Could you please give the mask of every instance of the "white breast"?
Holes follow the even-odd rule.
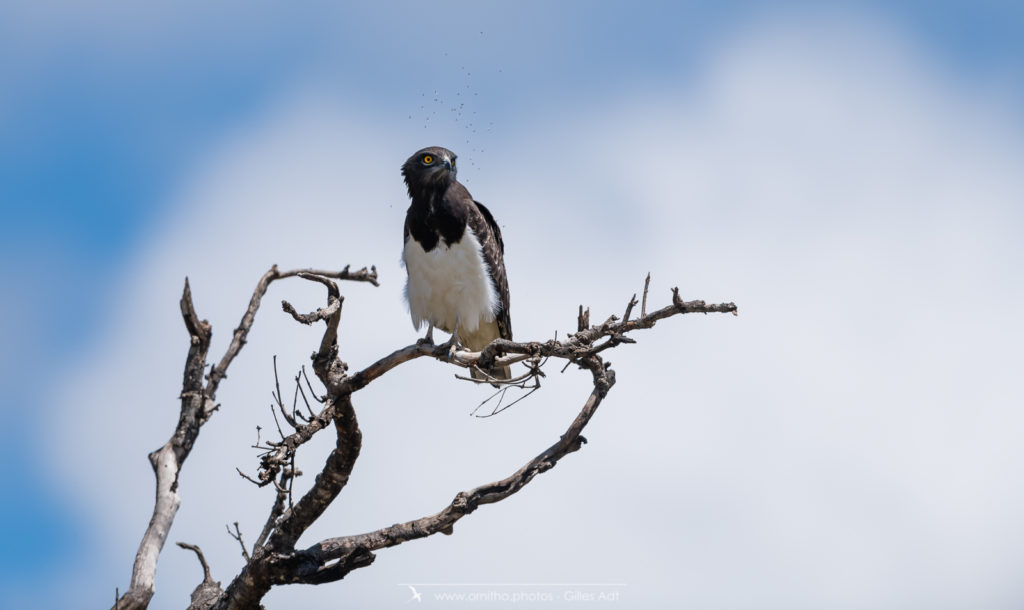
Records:
[[[461,334],[475,332],[481,323],[494,321],[498,298],[482,254],[480,243],[468,225],[462,239],[449,247],[442,241],[427,253],[418,242],[410,236],[405,243],[403,258],[408,274],[406,295],[414,327],[418,330],[425,321],[446,332],[452,332],[457,319]]]

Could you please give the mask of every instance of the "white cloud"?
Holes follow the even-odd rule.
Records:
[[[988,607],[1019,602],[1018,576],[1008,569],[1024,559],[1023,489],[1013,464],[1019,463],[1021,323],[1013,305],[1024,295],[1015,263],[1021,259],[1021,147],[1001,135],[982,103],[965,95],[882,29],[822,21],[811,28],[774,23],[752,31],[712,55],[697,89],[661,91],[549,125],[522,125],[517,136],[491,145],[489,162],[471,177],[470,189],[497,214],[507,238],[515,327],[520,339],[569,330],[577,303],[591,304],[595,317],[620,312],[648,269],[654,272],[652,305],[665,303],[668,285],[679,284],[687,298],[737,301],[741,316],[667,320],[612,357],[620,379],[587,433],[592,443],[513,498],[461,521],[455,535],[380,552],[376,565],[329,587],[274,590],[268,605],[389,607],[406,599],[401,582],[624,582],[630,607]],[[113,586],[127,571],[150,508],[152,479],[144,454],[163,443],[174,425],[185,339],[176,308],[184,275],[190,276],[198,310],[214,324],[214,355],[220,355],[258,277],[267,267],[378,265],[383,287],[347,286],[342,340],[347,360],[356,367],[415,338],[400,296],[399,231],[407,201],[396,169],[420,138],[308,96],[297,96],[210,155],[110,301],[108,339],[69,377],[56,402],[52,455],[76,448],[75,460],[53,463],[93,516],[101,549],[91,579]],[[465,417],[479,396],[438,363],[416,362],[357,395],[365,445],[352,482],[308,539],[372,529],[437,510],[461,489],[504,476],[556,438],[575,412],[586,378],[552,373],[548,388],[502,417],[481,421]],[[238,519],[252,541],[271,499],[237,478],[233,467],[254,471],[254,425],[269,427],[270,361],[276,353],[285,378],[315,349],[318,331],[298,327],[277,310],[282,297],[307,310],[321,304],[322,292],[297,280],[273,286],[247,346],[220,390],[223,408],[205,428],[182,476],[183,505],[170,538],[201,544],[220,580],[239,569],[238,549],[221,528]],[[169,546],[161,559],[155,608],[178,607],[198,580],[194,557]],[[302,453],[310,479],[330,446],[327,438]]]

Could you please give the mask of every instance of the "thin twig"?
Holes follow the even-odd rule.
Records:
[[[290,463],[292,455],[297,448],[308,441],[318,432],[326,427],[332,420],[334,416],[334,403],[329,403],[319,414],[313,417],[309,423],[298,426],[294,432],[286,437],[271,451],[260,457],[259,486],[266,486],[276,477],[281,468]]]
[[[645,279],[642,301],[641,310],[641,317],[645,317],[647,314],[647,298],[651,275],[649,271]]]
[[[548,358],[541,359],[537,357],[531,357],[525,362],[527,369],[526,373],[509,380],[496,380],[496,385],[499,389],[480,402],[469,414],[479,418],[491,417],[503,411],[527,397],[540,387],[540,378],[546,376],[542,369]],[[529,390],[526,394],[503,406],[503,402],[507,392],[510,388],[517,388],[523,390]],[[488,415],[477,415],[478,411],[498,396],[498,402]],[[478,379],[455,375],[457,379],[482,383]],[[526,385],[530,380],[534,381],[533,385]],[[480,372],[487,376],[486,371]]]
[[[501,395],[503,397],[505,393],[509,388],[507,387],[501,387],[491,394],[485,399],[476,406],[470,413],[470,415],[477,417],[477,411],[497,396]],[[500,399],[499,400],[499,406],[500,404]]]
[[[275,391],[272,391],[272,395],[282,415],[286,421],[293,429],[297,427],[296,421],[293,414],[291,416],[286,410],[284,405],[280,388],[278,373],[276,362],[276,354],[273,357],[273,364],[275,384]],[[279,430],[280,432],[280,426],[278,426]]]
[[[276,359],[276,354],[274,354],[272,358],[273,367],[274,373],[275,389],[276,391],[272,393],[277,403],[281,405],[281,394]]]
[[[258,486],[262,486],[263,484],[246,474],[237,467],[236,466],[236,470],[240,476],[249,481],[257,485]]]
[[[288,505],[289,509],[294,508],[293,495],[293,490],[295,477],[299,475],[295,465],[295,454],[293,451],[291,458],[290,471],[282,475],[282,481],[287,473],[287,483]]]
[[[535,378],[535,385],[528,388],[522,388],[527,390],[524,394],[506,405],[502,406],[500,400],[494,409],[488,414],[477,416],[474,409],[474,416],[480,418],[488,418],[497,415],[510,408],[519,402],[523,400],[532,394],[541,387],[539,379]],[[506,390],[509,388],[503,388]]]
[[[527,380],[533,377],[535,373],[529,370],[519,376],[507,379],[500,379],[493,376],[487,371],[474,364],[471,364],[467,367],[476,371],[482,375],[482,378],[467,377],[456,374],[455,377],[460,380],[471,382],[482,385],[490,385],[496,387],[501,386],[514,387]]]
[[[629,302],[625,311],[623,318],[623,322],[628,322],[632,310],[638,303],[635,292]]]
[[[265,543],[270,533],[276,524],[277,520],[284,511],[285,494],[278,491],[275,497],[275,501],[271,509],[270,513],[260,534],[254,544],[254,554],[256,549],[262,547]]]
[[[523,400],[532,394],[540,388],[540,384],[538,383],[531,388],[524,394],[510,403],[500,408],[496,408],[490,415],[482,416],[477,416],[483,418],[494,416],[510,408],[519,402]]]
[[[297,401],[293,406],[294,409],[297,416],[301,416],[304,422],[308,423],[311,417],[315,416],[305,392],[302,388],[302,385],[300,380],[301,374],[296,376],[296,392],[297,396],[301,396],[309,414],[309,417],[301,413],[297,409]]]
[[[242,554],[247,563],[252,560],[243,540],[239,525],[239,524],[236,520],[233,524],[236,531],[232,532],[231,528],[226,525],[225,526],[229,535],[233,538],[237,540],[241,547]]]
[[[300,377],[296,376],[295,381],[295,390],[293,394],[293,403],[291,413],[293,420],[298,420],[302,418],[304,424],[306,420],[302,416],[297,407],[297,403],[301,386],[299,382],[299,378]]]
[[[324,398],[318,396],[312,387],[304,366],[300,370],[306,381],[310,394],[316,401],[322,404],[326,401]]]
[[[277,418],[276,410],[274,404],[270,405],[270,409],[274,419],[277,429],[282,440],[286,438],[284,434]]]
[[[209,566],[201,550],[198,546],[182,542],[175,543],[181,548],[195,552],[201,564],[203,570],[204,576],[203,582],[212,582],[212,579]]]

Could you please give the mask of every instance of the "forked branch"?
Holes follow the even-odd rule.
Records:
[[[212,326],[196,314],[187,277],[180,304],[182,316],[190,338],[190,346],[186,358],[178,424],[167,443],[148,455],[156,477],[157,494],[152,517],[140,543],[134,563],[130,588],[114,602],[114,610],[139,610],[147,607],[153,595],[157,562],[180,503],[177,483],[180,470],[198,437],[201,428],[218,407],[215,400],[219,382],[226,377],[228,368],[244,345],[262,299],[271,283],[276,280],[304,274],[378,284],[375,266],[352,272],[348,265],[342,271],[327,271],[304,269],[281,272],[275,265],[261,277],[233,337],[230,345],[218,364],[210,369],[204,387],[203,378],[212,332]]]
[[[452,534],[455,523],[482,505],[498,502],[514,494],[527,485],[535,476],[553,468],[564,456],[576,451],[587,442],[582,432],[615,381],[615,373],[597,356],[589,356],[580,362],[582,367],[591,370],[594,387],[579,413],[557,442],[532,459],[509,477],[457,494],[453,501],[438,513],[364,534],[331,538],[321,541],[302,552],[302,556],[322,565],[334,559],[343,560],[357,552],[378,550],[439,533]]]
[[[480,507],[510,497],[587,442],[582,433],[616,380],[614,372],[602,358],[602,352],[636,340],[628,335],[672,316],[693,313],[737,313],[734,303],[708,304],[702,301],[684,301],[674,288],[669,306],[647,313],[649,274],[640,300],[635,293],[628,301],[622,320],[613,315],[599,325],[590,324],[590,310],[580,307],[575,332],[560,340],[518,342],[498,339],[478,352],[461,350],[451,354],[447,346],[419,342],[399,349],[351,375],[339,355],[339,330],[343,301],[336,278],[377,283],[376,270],[330,272],[314,270],[279,271],[275,266],[260,279],[228,349],[202,382],[212,328],[195,314],[187,281],[181,303],[182,315],[191,340],[185,368],[179,424],[167,445],[150,455],[157,477],[158,492],[154,515],[139,550],[131,589],[115,603],[117,608],[145,608],[152,596],[156,560],[178,507],[177,476],[202,427],[216,409],[215,393],[229,366],[244,345],[263,296],[274,280],[295,276],[324,285],[327,290],[326,306],[304,314],[283,300],[282,308],[301,324],[326,323],[319,349],[313,356],[313,370],[327,392],[318,396],[306,376],[305,382],[320,411],[314,411],[301,385],[304,372],[297,375],[295,396],[290,412],[285,406],[275,368],[273,417],[280,411],[291,431],[287,435],[279,424],[280,441],[256,439],[261,451],[259,473],[249,480],[261,486],[273,485],[276,492],[267,520],[249,553],[237,523],[230,533],[241,546],[246,565],[224,590],[214,580],[198,546],[182,545],[195,551],[204,568],[203,582],[194,590],[191,609],[255,609],[272,586],[293,583],[320,584],[339,580],[353,570],[370,565],[379,550],[440,533],[452,534],[456,523]],[[556,358],[590,371],[593,387],[575,418],[553,444],[505,478],[458,493],[452,501],[436,513],[366,533],[326,538],[304,549],[296,549],[296,543],[346,487],[361,449],[361,436],[352,395],[405,362],[427,356],[458,367],[484,370],[524,361],[527,366],[524,374],[504,382],[503,388],[537,389],[547,359]],[[299,448],[333,423],[336,443],[308,490],[293,502],[292,489],[296,475],[295,456]],[[309,415],[301,414],[296,406],[300,393]],[[639,304],[639,316],[631,317]]]
[[[274,521],[272,534],[260,536],[268,541],[254,551],[253,560],[231,584],[218,608],[243,608],[256,603],[273,585],[296,583],[317,584],[339,580],[352,570],[371,564],[375,551],[439,533],[452,534],[456,523],[482,505],[498,502],[518,492],[539,474],[551,469],[565,456],[578,450],[587,441],[581,434],[615,381],[615,373],[604,362],[599,353],[620,344],[636,342],[627,333],[652,327],[662,319],[687,313],[736,312],[735,304],[708,305],[701,301],[683,302],[675,289],[672,304],[648,314],[644,303],[639,318],[628,319],[638,302],[634,294],[621,323],[614,315],[599,326],[589,326],[589,311],[580,313],[577,332],[562,341],[529,342],[495,341],[479,353],[460,351],[452,357],[446,347],[419,342],[399,349],[352,375],[346,373],[347,367],[337,356],[337,326],[340,309],[333,307],[339,297],[323,279],[306,277],[328,285],[328,307],[302,315],[286,302],[282,306],[297,322],[308,323],[323,320],[328,324],[319,352],[314,355],[314,370],[328,391],[322,411],[261,457],[260,481],[273,482],[302,445],[333,421],[338,441],[313,486],[297,504]],[[487,368],[529,359],[532,366],[528,375],[542,376],[539,363],[548,357],[562,358],[592,372],[593,389],[574,420],[556,442],[506,478],[459,493],[451,503],[435,514],[361,534],[328,538],[302,550],[293,548],[299,537],[333,501],[349,479],[362,442],[350,396],[403,363],[422,357],[430,357],[459,366]]]

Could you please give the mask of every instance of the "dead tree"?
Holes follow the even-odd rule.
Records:
[[[275,377],[277,409],[291,431],[276,441],[264,440],[257,475],[248,479],[259,486],[273,486],[276,494],[265,524],[249,551],[237,526],[228,532],[241,543],[246,564],[224,589],[213,578],[199,546],[177,543],[197,554],[205,577],[193,592],[190,610],[227,610],[259,608],[261,600],[273,586],[298,583],[321,584],[340,580],[353,570],[371,565],[376,551],[439,533],[452,534],[456,522],[481,507],[507,498],[587,442],[582,432],[616,380],[615,373],[601,357],[604,351],[635,340],[627,334],[652,327],[660,320],[683,313],[737,313],[735,303],[711,304],[682,300],[674,288],[669,306],[647,312],[649,274],[640,301],[633,294],[621,319],[613,315],[598,325],[590,325],[589,309],[579,308],[576,332],[563,340],[517,342],[497,339],[480,352],[456,351],[421,341],[390,353],[364,369],[352,373],[340,358],[338,336],[343,300],[336,279],[378,284],[376,269],[330,271],[306,269],[280,272],[275,265],[261,277],[225,355],[204,375],[213,327],[195,313],[187,278],[179,306],[191,341],[185,363],[179,421],[168,442],[148,455],[156,477],[156,503],[135,559],[130,588],[116,599],[114,610],[146,609],[153,595],[157,561],[181,501],[178,491],[178,476],[203,426],[218,408],[215,394],[230,365],[245,344],[263,297],[273,281],[296,276],[326,286],[327,306],[303,315],[283,300],[282,309],[303,325],[323,321],[327,326],[311,366],[327,392],[319,397],[303,372],[295,379],[306,410],[286,407]],[[590,372],[593,387],[572,423],[557,441],[506,478],[463,491],[437,513],[367,533],[327,538],[305,548],[295,548],[300,536],[315,522],[346,485],[361,450],[361,434],[351,396],[399,365],[419,357],[432,357],[459,367],[482,370],[523,361],[527,372],[511,380],[490,382],[532,390],[538,388],[543,366],[552,357]],[[310,488],[298,500],[293,499],[296,451],[316,434],[333,425],[337,443]],[[499,400],[492,413],[504,408]],[[639,316],[631,317],[638,304]]]

